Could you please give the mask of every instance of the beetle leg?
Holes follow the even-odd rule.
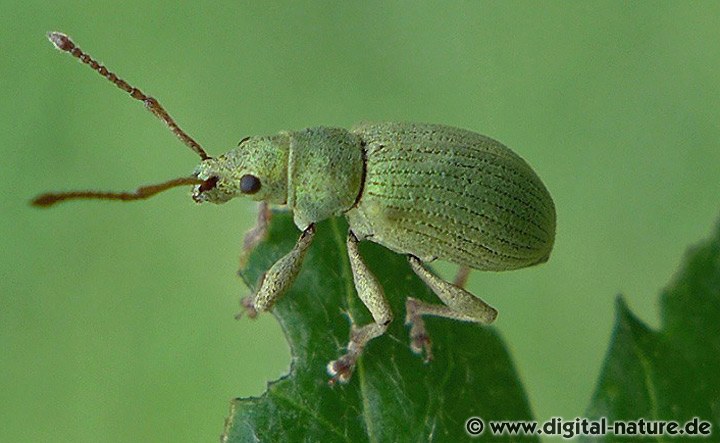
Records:
[[[262,201],[258,207],[258,215],[256,225],[252,228],[244,235],[242,252],[240,256],[240,268],[243,268],[250,254],[257,245],[266,237],[268,225],[271,218],[271,213],[268,202]]]
[[[274,304],[287,290],[292,284],[299,272],[303,259],[308,248],[312,242],[315,232],[315,225],[311,224],[302,233],[296,244],[290,252],[275,262],[272,266],[260,279],[259,287],[254,295],[243,299],[241,303],[250,318],[254,318],[258,311],[266,311],[272,308]]]
[[[469,267],[465,265],[461,265],[458,269],[453,284],[458,287],[464,288],[467,282],[469,275],[470,271]]]
[[[337,381],[345,384],[350,378],[358,358],[369,341],[384,334],[393,319],[393,315],[382,288],[375,277],[370,272],[359,253],[357,237],[350,231],[347,238],[347,246],[354,282],[359,297],[372,315],[374,322],[358,327],[354,323],[351,327],[350,340],[347,346],[347,352],[338,359],[330,362],[327,367],[328,373],[332,376],[331,383]]]
[[[421,353],[424,348],[427,360],[431,358],[430,347],[430,341],[421,316],[430,315],[485,324],[491,324],[497,316],[497,311],[489,305],[462,288],[443,280],[425,268],[422,263],[417,257],[410,255],[408,259],[412,269],[441,300],[444,305],[431,304],[409,297],[406,303],[406,324],[411,325],[410,335],[411,339],[411,349],[416,353]]]

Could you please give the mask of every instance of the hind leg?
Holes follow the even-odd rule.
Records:
[[[466,286],[470,271],[469,266],[461,265],[458,270],[454,279],[453,284],[458,287],[463,288]]]
[[[444,305],[431,304],[409,297],[406,303],[406,318],[405,323],[411,326],[410,334],[411,342],[411,349],[418,354],[425,351],[426,361],[432,358],[430,340],[421,316],[430,315],[458,320],[489,324],[493,322],[497,316],[497,311],[489,305],[462,288],[440,278],[424,267],[422,263],[417,257],[409,256],[408,259],[412,269],[441,300]]]

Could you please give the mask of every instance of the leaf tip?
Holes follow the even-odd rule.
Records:
[[[615,309],[616,323],[618,324],[625,323],[633,318],[633,314],[630,310],[624,295],[618,294],[615,298]]]
[[[627,331],[633,335],[640,334],[640,333],[649,332],[648,326],[635,315],[629,307],[625,298],[621,293],[615,297],[615,329],[617,335],[617,331]]]

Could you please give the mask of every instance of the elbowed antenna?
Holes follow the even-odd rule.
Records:
[[[168,127],[184,144],[190,148],[200,156],[202,160],[211,158],[200,145],[195,140],[182,130],[155,98],[147,96],[140,90],[132,86],[125,81],[117,77],[117,75],[95,60],[89,55],[85,53],[66,35],[60,32],[50,32],[47,36],[57,49],[67,52],[87,65],[135,99],[142,101],[148,110],[165,123]]]
[[[156,194],[175,187],[189,185],[201,185],[205,182],[195,176],[173,179],[159,184],[144,186],[137,189],[133,192],[119,192],[75,191],[60,193],[47,193],[39,196],[32,200],[32,205],[39,207],[49,207],[57,203],[69,200],[88,199],[116,200],[127,201],[146,199]]]

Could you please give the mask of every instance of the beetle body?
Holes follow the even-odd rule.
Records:
[[[204,191],[196,187],[195,198],[199,201],[224,202],[241,193],[240,178],[250,175],[258,178],[261,188],[249,195],[252,199],[287,205],[293,211],[295,223],[300,230],[331,216],[346,215],[351,229],[357,238],[376,242],[396,252],[415,256],[424,261],[440,259],[482,270],[502,271],[526,267],[546,261],[553,246],[555,229],[555,208],[547,189],[525,161],[499,142],[473,132],[443,125],[404,123],[361,124],[349,131],[337,128],[318,127],[266,137],[251,137],[223,156],[204,161],[195,172],[201,180],[219,177],[214,189]]]

